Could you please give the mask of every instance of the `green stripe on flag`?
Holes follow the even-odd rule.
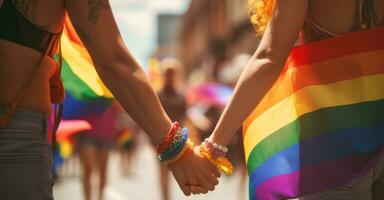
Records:
[[[63,59],[62,66],[62,74],[63,82],[66,92],[68,92],[74,97],[79,100],[87,101],[88,100],[92,101],[100,98],[91,88],[78,77],[76,75],[71,69],[67,62]]]
[[[341,129],[359,127],[369,127],[378,123],[382,123],[384,120],[384,100],[365,102],[356,104],[331,107],[318,110],[304,115],[287,125],[283,127],[262,141],[253,148],[247,161],[248,172],[251,173],[264,162],[277,153],[307,138],[329,133],[329,132]],[[246,133],[249,134],[258,134],[256,133]]]

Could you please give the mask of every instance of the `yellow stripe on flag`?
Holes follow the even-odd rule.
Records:
[[[365,77],[348,80],[326,85],[309,86],[298,91],[274,105],[254,119],[246,131],[244,142],[245,155],[247,160],[252,149],[261,141],[281,128],[292,122],[302,115],[322,108],[353,104],[363,102],[384,99],[384,74],[368,76]],[[356,90],[356,88],[365,88],[365,90]],[[308,98],[313,101],[309,103]]]
[[[70,67],[73,72],[99,96],[103,96],[109,98],[113,98],[113,95],[111,93],[102,82],[93,66],[91,59],[88,54],[84,47],[81,46],[74,42],[72,42],[64,32],[61,39],[62,53],[63,57]]]

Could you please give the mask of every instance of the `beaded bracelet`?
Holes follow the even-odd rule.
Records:
[[[233,172],[234,168],[232,164],[229,160],[224,157],[214,157],[205,145],[200,145],[199,147],[200,153],[202,156],[208,160],[214,165],[221,171],[228,175],[231,175]]]
[[[193,149],[193,142],[189,139],[188,139],[186,144],[183,149],[175,158],[168,161],[166,162],[170,164],[171,163],[175,163],[175,162],[183,160],[185,157],[186,156],[190,154],[188,153],[191,153]]]
[[[228,148],[223,146],[216,143],[212,143],[207,137],[202,144],[206,146],[210,152],[214,154],[214,157],[224,157],[228,151]]]
[[[182,135],[180,140],[178,141],[172,141],[173,145],[168,148],[160,155],[159,156],[160,161],[163,162],[167,160],[171,159],[178,155],[183,149],[187,142],[188,138],[188,129],[184,128],[182,130]]]
[[[166,150],[173,140],[175,135],[179,131],[180,127],[179,123],[178,122],[174,122],[170,130],[159,145],[158,145],[156,149],[157,149],[157,153],[160,154],[165,150]]]

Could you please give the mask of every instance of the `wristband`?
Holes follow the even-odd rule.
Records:
[[[199,148],[200,153],[203,157],[207,159],[221,171],[226,174],[230,176],[233,172],[234,168],[232,164],[229,160],[224,157],[216,157],[212,156],[210,152],[206,146],[202,145],[200,145]]]
[[[204,141],[204,142],[207,146],[208,147],[212,147],[217,150],[223,152],[225,155],[228,151],[228,148],[223,146],[216,143],[211,142],[207,137]]]
[[[184,128],[183,127],[181,137],[176,137],[176,135],[175,134],[175,138],[180,138],[179,141],[172,141],[173,145],[168,148],[160,155],[159,156],[160,161],[163,162],[167,160],[171,159],[178,155],[183,149],[188,139],[188,129]]]
[[[174,122],[170,130],[167,135],[166,135],[162,141],[157,147],[157,153],[160,154],[169,147],[169,146],[173,140],[173,139],[175,135],[179,131],[180,127],[180,126],[178,122]]]
[[[192,153],[193,143],[190,139],[188,139],[186,144],[183,149],[174,159],[167,161],[169,163],[175,163],[179,161],[184,159],[187,154],[188,156],[191,151]]]

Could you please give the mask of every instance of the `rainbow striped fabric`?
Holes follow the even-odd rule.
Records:
[[[83,44],[77,35],[67,15],[65,22],[63,32],[61,39],[61,45],[63,61],[62,62],[62,77],[65,90],[64,108],[63,115],[63,120],[80,120],[90,116],[100,115],[106,111],[113,101],[113,96],[105,86],[95,71],[92,61],[88,53]],[[67,158],[72,154],[73,148],[73,143],[71,137],[63,137],[63,127],[59,127],[57,134],[58,139],[57,141],[56,150],[54,153],[54,169],[57,170],[63,162],[63,160]],[[78,130],[75,132],[79,132],[82,130]],[[77,128],[72,125],[72,128]]]
[[[93,65],[91,58],[88,53],[83,44],[77,35],[68,17],[67,16],[65,23],[63,33],[61,40],[62,51],[63,59],[62,74],[66,95],[64,102],[64,108],[63,119],[80,119],[84,116],[103,113],[111,103],[113,99],[113,96],[100,79]]]
[[[334,38],[315,42],[297,47],[293,49],[279,78],[271,89],[244,123],[244,145],[250,181],[250,199],[271,200],[293,198],[343,185],[367,172],[383,153],[384,147],[384,28],[376,28],[360,32],[350,33]]]

